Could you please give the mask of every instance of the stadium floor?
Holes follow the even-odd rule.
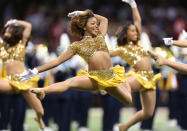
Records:
[[[168,112],[167,108],[158,108],[156,114],[156,116],[154,122],[154,131],[180,131],[178,127],[173,125],[170,125],[168,122]],[[89,125],[90,131],[101,131],[102,123],[102,116],[103,112],[101,108],[91,108],[89,112]],[[25,126],[27,130],[25,131],[39,131],[39,127],[37,123],[33,119],[35,115],[33,110],[27,110],[26,117]],[[121,111],[121,119],[120,117],[121,122],[124,122],[128,120],[134,113],[134,108],[123,108]],[[134,126],[128,131],[140,131],[138,125],[138,124]],[[75,122],[74,121],[71,125],[71,131],[77,131]],[[52,121],[51,122],[50,127],[54,130],[52,131],[57,131],[57,130]]]

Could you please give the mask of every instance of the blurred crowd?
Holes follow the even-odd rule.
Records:
[[[96,13],[103,15],[109,19],[109,27],[108,32],[110,36],[115,34],[116,29],[120,25],[128,22],[132,22],[132,17],[130,9],[127,4],[123,4],[120,0],[72,0],[39,0],[41,1],[33,0],[26,0],[28,1],[20,0],[15,1],[11,0],[0,0],[0,12],[1,10],[0,19],[0,28],[7,20],[11,18],[23,19],[28,21],[32,23],[33,28],[32,39],[33,43],[37,44],[40,43],[44,43],[48,44],[50,50],[54,51],[58,44],[61,33],[65,32],[69,33],[68,28],[68,20],[67,14],[72,11],[77,10],[91,9]],[[187,11],[185,7],[187,1],[183,0],[178,1],[176,0],[151,0],[147,1],[143,0],[139,1],[137,0],[138,7],[140,11],[141,16],[144,29],[148,34],[152,42],[153,46],[159,46],[162,42],[162,37],[173,36],[177,38],[182,29],[186,29],[186,18]],[[70,40],[75,40],[75,37]]]
[[[29,42],[27,48],[26,60],[25,64],[30,68],[43,64],[53,59],[66,50],[71,43],[80,38],[73,37],[69,34],[68,25],[68,19],[67,14],[72,11],[77,10],[91,9],[96,13],[103,15],[109,19],[108,35],[105,37],[109,48],[114,48],[116,45],[116,39],[114,35],[119,25],[132,21],[130,8],[119,0],[39,0],[41,1],[35,0],[0,0],[0,30],[1,30],[5,22],[10,19],[22,19],[28,21],[32,24],[32,34]],[[119,122],[120,118],[120,110],[122,105],[109,95],[103,95],[92,93],[73,91],[69,91],[65,93],[57,95],[48,95],[43,102],[45,113],[44,120],[46,125],[49,126],[49,119],[53,118],[54,122],[58,125],[58,131],[70,131],[70,125],[72,121],[76,121],[78,124],[78,131],[89,131],[88,126],[88,111],[90,107],[102,107],[104,112],[102,131],[115,131],[115,124]],[[173,37],[177,39],[183,29],[187,29],[187,9],[185,8],[186,0],[156,0],[158,1],[151,0],[147,1],[143,0],[137,0],[138,7],[142,18],[143,27],[142,42],[149,50],[150,48],[163,45],[162,38],[165,37]],[[177,73],[168,67],[159,68],[154,65],[155,73],[156,73],[161,71],[164,77],[158,84],[157,99],[157,106],[166,106],[169,110],[169,120],[171,120],[171,125],[174,126],[179,125],[182,129],[187,130],[187,127],[185,123],[187,123],[187,91],[186,84],[187,76],[179,73]],[[11,123],[11,131],[20,131],[24,130],[23,125],[25,117],[26,105],[21,95],[15,95],[11,96],[3,94],[0,94],[0,130],[8,130],[8,123]],[[85,67],[85,63],[77,55],[70,60],[66,62],[54,69],[40,74],[41,79],[38,84],[41,87],[46,86],[52,83],[62,81],[75,75],[78,70]],[[152,130],[154,116],[151,118],[141,123],[141,130]],[[119,64],[126,67],[126,71],[128,69],[128,65],[119,58],[115,56],[112,60],[114,65]],[[177,54],[177,59],[184,63],[187,63],[185,51]],[[134,94],[135,104],[136,110],[141,110],[138,94]],[[16,103],[15,105],[11,103]]]

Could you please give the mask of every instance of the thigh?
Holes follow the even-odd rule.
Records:
[[[0,92],[13,94],[14,93],[16,92],[14,88],[14,87],[11,86],[8,82],[4,80],[0,80]]]
[[[93,91],[98,90],[97,86],[97,82],[94,80],[86,76],[78,76],[71,78],[61,83],[67,85],[69,87],[71,88],[69,89],[73,89],[83,91]]]
[[[145,112],[149,112],[153,113],[155,108],[156,98],[156,90],[145,90],[147,91],[140,92],[140,96],[142,107],[142,108]]]
[[[138,81],[137,78],[133,76],[128,76],[130,77],[126,77],[125,82],[127,82],[131,88],[132,92],[135,92],[141,90],[139,89],[143,87],[141,85]]]
[[[126,104],[132,103],[132,100],[131,93],[126,89],[121,86],[117,86],[119,87],[109,87],[105,89],[107,92],[109,94],[114,97],[118,100],[125,105]]]

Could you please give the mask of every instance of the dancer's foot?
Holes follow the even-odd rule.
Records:
[[[45,129],[45,125],[41,117],[40,119],[36,117],[35,119],[34,117],[35,121],[37,121],[41,129],[44,130]]]
[[[118,126],[117,126],[119,131],[127,131],[127,130],[124,124],[118,124]]]
[[[35,94],[36,94],[37,98],[41,100],[43,100],[45,96],[45,92],[40,88],[31,88],[30,91]]]

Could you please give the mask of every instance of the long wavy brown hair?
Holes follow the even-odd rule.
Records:
[[[89,18],[94,17],[94,13],[90,10],[85,10],[85,13],[78,15],[77,15],[72,18],[71,19],[69,23],[69,28],[72,35],[82,38],[84,36],[85,30],[84,32],[84,27],[85,27]]]
[[[24,26],[17,24],[12,24],[7,26],[6,26],[3,28],[1,33],[3,40],[5,43],[11,45],[9,46],[14,46],[16,44],[21,40],[22,40],[24,28]],[[9,28],[11,32],[11,37],[9,38],[5,37],[4,34],[7,28]]]

